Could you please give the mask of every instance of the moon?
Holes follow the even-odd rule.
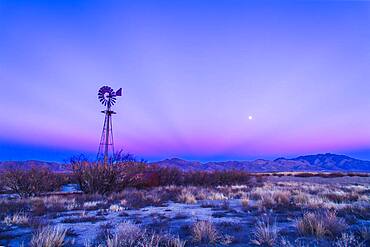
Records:
[[[253,120],[253,116],[249,115],[251,116],[248,116],[249,121],[250,120]]]

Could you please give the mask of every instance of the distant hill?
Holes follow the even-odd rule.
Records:
[[[241,170],[251,172],[284,172],[291,171],[295,172],[304,171],[311,171],[315,172],[324,171],[330,172],[337,171],[345,171],[370,172],[370,162],[352,158],[344,155],[329,154],[322,154],[302,156],[292,159],[280,158],[273,160],[268,160],[260,159],[253,161],[237,161],[209,162],[203,163],[196,161],[188,161],[177,158],[167,159],[161,161],[149,163],[153,165],[157,165],[161,167],[174,167],[186,171],[197,171],[202,170],[206,171],[221,170],[226,170],[230,169]],[[0,170],[12,167],[27,169],[29,169],[33,166],[46,167],[52,169],[50,170],[61,172],[66,171],[65,165],[60,163],[39,161],[32,160],[30,161],[8,161],[0,162]]]
[[[63,172],[66,171],[65,165],[61,163],[53,162],[49,162],[33,160],[29,160],[27,161],[6,161],[0,162],[0,171],[6,169],[13,168],[29,170],[33,167],[43,167],[51,169],[53,171],[59,172]]]
[[[328,154],[322,154],[303,156],[291,159],[281,158],[273,160],[266,160],[260,159],[253,161],[236,161],[214,162],[208,162],[204,163],[182,160],[177,158],[171,159],[166,159],[162,161],[152,163],[163,167],[175,167],[185,171],[192,170],[206,170],[206,171],[231,169],[242,170],[250,172],[265,172],[298,171],[344,171],[357,171],[370,172],[370,161],[365,161],[356,159],[343,155],[339,155],[327,153]]]

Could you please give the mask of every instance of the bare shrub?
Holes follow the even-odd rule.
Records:
[[[195,186],[208,186],[227,185],[248,184],[257,183],[251,180],[252,176],[248,172],[231,170],[221,171],[197,171],[185,172],[175,168],[163,167],[159,167],[155,165],[149,165],[142,162],[138,162],[131,158],[129,159],[110,160],[109,164],[105,164],[101,162],[90,162],[82,156],[71,158],[71,168],[75,179],[83,192],[91,194],[91,193],[108,194],[114,192],[121,191],[126,188],[136,188],[140,189],[153,187],[174,185]]]
[[[65,238],[67,231],[68,230],[58,227],[54,227],[48,226],[41,229],[34,234],[31,240],[30,246],[33,247],[60,247],[64,246],[65,242]]]
[[[266,217],[261,218],[263,219],[258,220],[255,230],[253,234],[253,238],[252,243],[253,243],[260,246],[273,246],[277,241],[278,237],[278,233],[277,228],[275,224],[270,224],[270,220]]]
[[[194,242],[202,243],[207,244],[216,244],[217,242],[220,238],[220,236],[217,230],[213,224],[214,223],[212,223],[208,221],[199,221],[195,223],[194,223],[191,230]]]
[[[129,187],[134,188],[141,189],[160,186],[160,174],[161,170],[154,166],[150,166],[144,163],[136,162],[125,162],[120,164],[121,168],[120,180],[118,182],[118,189],[122,190]]]
[[[96,193],[101,194],[105,194],[110,193],[117,189],[118,178],[120,174],[120,170],[118,165],[114,164],[110,164],[108,165],[101,162],[90,162],[82,158],[78,157],[76,158],[72,158],[71,162],[71,166],[73,174],[81,189],[85,193],[92,194]]]
[[[183,172],[176,168],[168,167],[164,168],[158,168],[158,176],[160,183],[161,186],[176,185],[183,184],[184,176],[183,177]]]
[[[126,188],[131,187],[140,189],[158,186],[160,185],[160,174],[162,174],[163,182],[171,184],[168,177],[164,178],[166,174],[171,177],[170,175],[161,169],[154,166],[150,166],[142,162],[138,162],[131,157],[119,159],[120,160],[111,160],[107,165],[100,161],[94,162],[90,162],[82,156],[78,157],[71,158],[71,168],[75,179],[78,183],[82,191],[89,194],[109,194],[113,192],[121,191]]]
[[[59,176],[52,172],[48,168],[38,167],[33,167],[29,170],[17,169],[10,168],[3,172],[2,177],[4,185],[12,192],[17,194],[21,197],[26,197],[38,195],[44,192],[55,191],[59,189],[63,182]]]
[[[225,170],[223,171],[196,171],[186,172],[182,175],[184,176],[183,181],[183,185],[204,186],[230,185],[252,184],[252,176],[248,173],[243,171],[229,170]]]

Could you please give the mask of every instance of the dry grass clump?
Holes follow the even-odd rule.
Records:
[[[173,194],[172,194],[173,192],[168,191],[161,188],[154,188],[156,189],[151,189],[151,190],[146,192],[146,200],[152,205],[160,206],[164,204],[166,202],[175,198]]]
[[[100,221],[105,220],[105,218],[101,216],[92,216],[82,215],[84,216],[76,217],[72,217],[64,218],[62,221],[62,223],[72,224],[84,222],[89,222],[94,223]]]
[[[250,194],[250,198],[254,200],[260,200],[263,194],[270,189],[272,189],[267,187],[269,186],[265,185],[264,187],[258,187],[251,191]]]
[[[159,193],[156,189],[153,193],[153,191],[148,191],[133,189],[130,189],[123,191],[120,196],[122,198],[121,203],[122,206],[135,209],[142,208],[148,206],[161,206],[166,200],[166,196],[165,196],[163,191]]]
[[[74,198],[77,204],[82,205],[86,202],[93,201],[103,201],[107,198],[105,196],[98,194],[80,194],[73,197]],[[70,199],[72,199],[71,198],[67,198]]]
[[[308,239],[308,241],[304,239],[297,239],[293,242],[292,242],[287,239],[283,237],[279,239],[279,247],[310,247],[314,246],[316,247],[316,245],[310,245],[312,244],[308,243],[309,241]]]
[[[275,224],[270,224],[270,222],[268,218],[265,217],[259,220],[258,220],[253,236],[252,243],[253,243],[260,246],[274,246],[278,239],[278,233],[277,228]]]
[[[176,220],[182,219],[186,219],[190,217],[189,215],[183,212],[180,212],[176,213],[172,219],[178,219]]]
[[[107,247],[137,247],[135,246],[144,247],[156,247],[160,246],[167,247],[184,247],[186,242],[178,238],[167,235],[161,235],[149,232],[139,226],[132,223],[128,221],[125,221],[118,226],[116,234],[112,236],[108,236],[105,242]]]
[[[245,210],[249,208],[250,202],[250,198],[248,196],[244,196],[241,200],[242,208]]]
[[[62,212],[66,210],[67,200],[67,199],[62,197],[56,196],[51,196],[43,199],[45,206],[48,212]]]
[[[276,190],[278,191],[268,191],[260,192],[259,196],[257,196],[257,198],[259,197],[260,198],[257,202],[258,209],[263,211],[267,209],[285,209],[293,205],[290,202],[291,195],[289,191],[282,191]]]
[[[189,204],[193,204],[197,203],[197,201],[195,195],[189,189],[185,188],[184,188],[178,196],[178,198],[177,198],[179,202]]]
[[[370,218],[370,204],[369,202],[361,201],[357,201],[359,202],[355,202],[349,205],[347,205],[340,211],[344,214],[350,214],[354,215],[358,218],[362,219],[367,220]]]
[[[140,240],[141,242],[141,237],[143,233],[142,229],[138,226],[130,222],[126,221],[120,224],[117,229],[117,234],[112,237],[108,237],[106,242],[108,247],[114,247],[123,246],[121,247],[128,246],[135,246],[136,243],[137,245]]]
[[[324,224],[318,216],[314,213],[308,213],[304,214],[303,218],[297,221],[297,226],[298,232],[302,235],[308,235],[308,236],[312,235],[318,237],[322,237],[327,234],[327,230],[324,225]]]
[[[47,212],[47,208],[43,200],[39,199],[38,199],[31,201],[31,210],[33,214],[33,215],[40,216],[45,215]]]
[[[271,193],[263,193],[262,195],[261,193],[261,198],[258,202],[259,207],[262,208],[262,207],[269,208],[273,208],[275,206],[275,202],[273,196],[273,194]]]
[[[28,211],[30,206],[28,200],[24,199],[17,199],[13,200],[3,199],[5,200],[0,200],[0,217],[3,217],[7,215],[16,213],[20,211]]]
[[[370,226],[366,226],[363,225],[357,228],[359,229],[357,231],[359,235],[363,240],[365,242],[370,242]]]
[[[73,198],[62,196],[51,196],[40,198],[44,203],[47,212],[62,212],[68,210],[73,210],[82,208],[83,202],[78,202],[82,196],[83,195],[77,195]]]
[[[222,193],[218,192],[211,192],[209,196],[208,197],[209,200],[226,200],[229,198],[227,197]]]
[[[66,196],[55,196],[35,197],[20,199],[11,200],[7,199],[0,200],[0,216],[4,216],[6,215],[13,214],[20,211],[29,212],[36,216],[40,216],[44,215],[48,213],[61,212],[68,210],[73,210],[79,208],[75,200],[81,195],[71,195],[74,197]]]
[[[352,193],[341,191],[336,191],[334,192],[326,193],[322,195],[324,197],[331,201],[336,202],[334,203],[351,202],[357,201],[360,197],[360,195],[356,193],[352,192]]]
[[[212,222],[206,221],[199,221],[194,223],[191,229],[192,234],[194,242],[206,244],[216,244],[220,238],[220,236],[216,228],[213,224]]]
[[[258,187],[253,189],[249,194],[249,198],[257,201],[257,205],[258,205],[260,209],[275,209],[291,207],[293,205],[292,194],[292,190],[297,188],[297,184],[283,183],[277,183],[273,184],[267,183],[262,187]]]
[[[290,204],[291,192],[287,191],[277,191],[273,193],[273,198],[276,204],[280,206],[285,206]]]
[[[196,200],[204,200],[208,199],[211,192],[210,193],[210,189],[201,187],[195,188],[197,187],[186,187],[189,188],[187,189],[192,188],[191,190],[192,192],[195,196]],[[181,191],[180,192],[181,194]]]
[[[297,228],[299,233],[304,236],[314,236],[318,238],[321,238],[325,236],[331,237],[335,237],[342,233],[347,227],[343,220],[336,216],[336,212],[332,211],[326,211],[322,212],[317,212],[305,213],[303,217],[297,221]]]
[[[91,210],[91,211],[99,209],[106,208],[108,207],[107,202],[103,200],[104,201],[88,201],[83,203],[82,208],[84,210]]]
[[[121,202],[122,205],[132,208],[140,208],[148,206],[160,206],[167,201],[176,199],[179,192],[181,188],[173,186],[167,186],[165,187],[159,187],[148,190],[140,190],[132,188],[123,190],[119,193],[114,193],[110,195],[107,199],[109,203],[114,203]]]
[[[333,246],[338,247],[355,247],[353,246],[359,247],[366,246],[358,240],[353,233],[343,233],[340,238],[339,238],[334,242]]]
[[[297,206],[301,206],[306,205],[308,204],[310,200],[310,196],[306,193],[302,191],[298,191],[293,197],[293,201]]]
[[[12,226],[10,225],[28,226],[30,222],[30,220],[29,216],[22,212],[17,212],[19,213],[16,213],[11,216],[6,216],[4,219],[4,223],[7,225]]]
[[[168,247],[185,247],[187,241],[182,240],[178,237],[170,237],[166,240],[165,241],[165,246]]]
[[[41,229],[34,234],[31,240],[30,245],[32,247],[60,247],[65,245],[65,239],[67,231],[68,230],[58,227],[54,227],[48,226]]]
[[[218,206],[217,203],[214,202],[204,201],[202,203],[201,201],[200,207],[205,208],[216,208]]]
[[[323,198],[316,196],[309,195],[309,201],[308,199],[307,205],[304,205],[308,208],[310,209],[314,209],[325,208],[323,207],[327,206],[327,202],[325,202]]]

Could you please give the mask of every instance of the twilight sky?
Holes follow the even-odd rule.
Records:
[[[331,152],[345,154],[364,159],[370,159],[370,1],[269,1],[221,0],[147,1],[36,1],[0,0],[0,80],[1,86],[0,109],[0,160],[14,160],[33,159],[61,161],[77,153],[96,154],[104,116],[100,111],[104,107],[97,101],[97,89],[106,84],[117,90],[121,86],[125,92],[113,109],[119,113],[113,119],[115,147],[149,160],[176,157],[195,160],[247,160],[257,158],[291,157],[306,154]]]

